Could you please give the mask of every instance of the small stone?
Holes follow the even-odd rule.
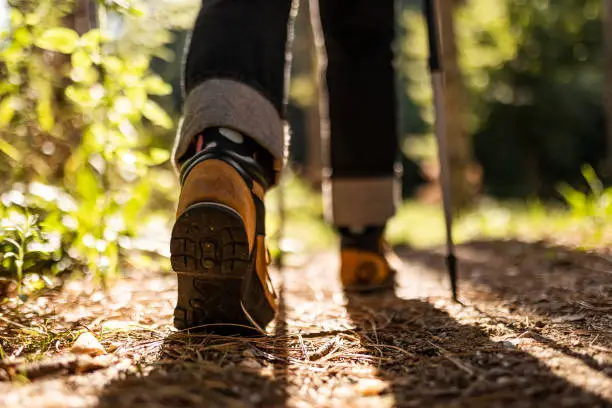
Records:
[[[104,348],[93,334],[89,332],[83,332],[77,339],[74,343],[71,349],[71,352],[78,355],[82,355],[97,356],[102,355],[107,353]]]

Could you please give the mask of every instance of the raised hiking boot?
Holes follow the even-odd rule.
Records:
[[[394,255],[384,242],[383,235],[384,227],[369,227],[362,231],[354,232],[346,228],[340,228],[341,239],[340,272],[341,281],[345,290],[351,292],[370,292],[393,288],[395,284],[395,271],[388,260]]]
[[[264,332],[265,327],[274,317],[277,310],[277,300],[268,272],[267,251],[265,241],[265,212],[263,200],[264,193],[272,181],[272,158],[251,140],[230,129],[216,128],[207,130],[196,139],[195,153],[181,166],[180,178],[182,186],[177,211],[177,218],[171,235],[171,264],[178,277],[178,298],[174,316],[174,326],[179,329],[191,328],[222,333]],[[271,164],[267,173],[262,162]]]

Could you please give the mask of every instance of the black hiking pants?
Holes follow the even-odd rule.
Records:
[[[382,226],[394,213],[400,193],[397,162],[398,154],[396,101],[392,43],[394,39],[394,0],[311,0],[311,11],[320,57],[321,82],[324,86],[321,103],[322,131],[325,164],[323,190],[328,218],[337,226],[346,227]],[[293,21],[297,12],[297,2],[289,0],[204,0],[194,28],[185,65],[184,80],[185,101],[184,116],[175,147],[175,161],[179,164],[192,139],[206,127],[221,126],[233,128],[252,138],[271,153],[278,163],[282,163],[287,143],[284,122],[290,68]]]

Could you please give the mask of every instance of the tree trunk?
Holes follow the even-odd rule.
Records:
[[[70,16],[72,20],[72,24],[69,24],[80,36],[97,26],[96,5],[94,0],[75,0],[74,13]]]
[[[604,22],[603,26],[604,34],[604,63],[605,87],[604,91],[606,119],[607,144],[605,167],[606,178],[612,178],[612,0],[604,0]]]
[[[474,194],[467,180],[467,176],[471,160],[470,141],[466,126],[466,113],[465,108],[467,103],[465,86],[458,61],[458,53],[455,33],[454,14],[461,1],[457,0],[442,0],[438,2],[439,6],[441,41],[442,64],[445,74],[446,137],[447,135],[451,177],[452,201],[453,208],[458,211],[465,209],[472,201]]]
[[[71,56],[53,52],[45,51],[45,59],[48,63],[49,69],[57,79],[54,85],[55,103],[54,107],[56,120],[62,122],[63,136],[63,144],[56,138],[49,140],[55,143],[55,151],[53,155],[53,162],[50,158],[47,162],[53,169],[53,176],[58,179],[64,176],[65,164],[68,159],[72,154],[76,146],[80,145],[82,139],[83,129],[67,115],[63,112],[66,108],[66,100],[64,95],[65,87],[72,83],[67,78],[63,78],[66,66],[71,63]],[[61,22],[63,26],[75,30],[80,36],[97,26],[97,22],[96,5],[95,0],[75,0],[72,13],[63,17]]]

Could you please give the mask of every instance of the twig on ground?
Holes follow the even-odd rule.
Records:
[[[584,301],[577,299],[573,299],[573,302],[585,308],[590,310],[606,312],[607,311],[612,311],[612,306],[608,307],[602,307],[594,306]]]
[[[592,345],[590,347],[596,350],[607,353],[612,354],[612,349],[610,349],[597,345]]]
[[[47,361],[29,363],[21,361],[9,362],[0,362],[0,367],[8,375],[8,379],[12,378],[17,375],[21,375],[30,380],[53,375],[77,374],[89,372],[108,367],[111,362],[107,359],[100,359],[87,356],[80,356],[70,355],[70,356]]]
[[[26,330],[31,330],[36,332],[39,334],[44,335],[45,333],[41,330],[37,328],[31,327],[26,326],[16,322],[12,321],[1,316],[0,315],[0,320],[1,320],[7,323]]]
[[[305,361],[309,359],[308,352],[305,345],[302,337],[301,334],[298,334],[298,339],[302,350],[303,356]]]
[[[308,355],[308,361],[314,361],[322,359],[322,358],[334,353],[341,345],[341,341],[340,336],[335,336],[335,337],[320,347],[314,352]]]
[[[442,356],[449,360],[459,368],[467,373],[471,376],[475,374],[474,370],[467,365],[462,362],[458,359],[454,357],[446,350],[440,346],[430,341],[427,342],[430,344],[437,349],[438,349]]]

